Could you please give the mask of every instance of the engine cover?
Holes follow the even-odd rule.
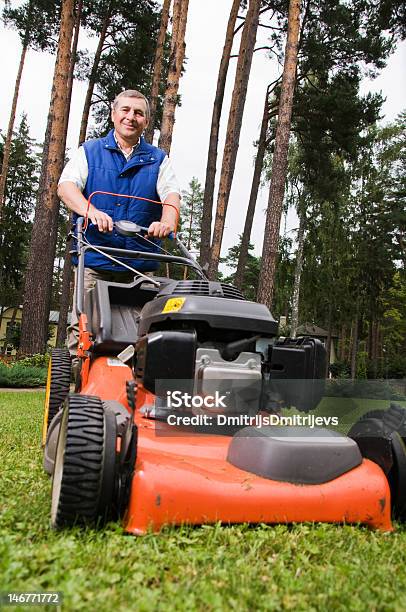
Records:
[[[168,329],[184,322],[191,326],[197,322],[205,322],[210,328],[233,330],[257,334],[273,336],[277,335],[278,323],[273,318],[269,310],[265,305],[238,299],[230,299],[222,297],[195,295],[177,295],[172,297],[166,296],[158,297],[145,305],[141,313],[139,325],[139,335],[143,336],[151,330]]]

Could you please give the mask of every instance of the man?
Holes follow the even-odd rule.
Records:
[[[88,141],[83,144],[65,167],[58,184],[58,196],[73,213],[75,221],[78,216],[85,216],[88,206],[88,198],[94,190],[141,197],[173,205],[166,206],[129,198],[96,194],[92,200],[88,213],[91,224],[86,233],[87,240],[94,245],[146,251],[155,250],[153,246],[141,238],[129,238],[118,235],[113,226],[113,222],[124,219],[133,221],[148,228],[149,237],[162,238],[175,230],[180,203],[180,191],[169,160],[165,152],[145,142],[141,135],[149,121],[149,103],[141,93],[135,90],[127,90],[119,94],[113,102],[111,116],[114,126],[106,137]],[[85,291],[89,291],[98,279],[121,282],[131,282],[135,276],[100,254],[89,250],[85,257]],[[77,318],[74,298],[71,329],[68,344],[71,354],[75,355],[77,342]],[[129,259],[124,262],[143,272],[153,271],[158,267],[154,261]]]

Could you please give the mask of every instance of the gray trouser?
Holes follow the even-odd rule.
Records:
[[[98,271],[90,268],[84,268],[84,297],[85,303],[87,294],[94,288],[97,280],[101,280],[113,282],[132,283],[137,274],[129,272],[120,272],[106,271],[102,270]],[[76,356],[79,334],[78,315],[76,307],[76,296],[77,274],[77,269],[75,269],[75,285],[73,300],[71,323],[68,329],[68,336],[67,343],[69,351],[72,357]],[[150,273],[145,273],[146,275],[150,275]]]

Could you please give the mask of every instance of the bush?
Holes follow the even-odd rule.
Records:
[[[351,374],[351,367],[349,363],[345,361],[341,360],[334,363],[330,364],[329,369],[334,379],[335,378],[342,379],[346,379],[350,378]]]
[[[397,355],[393,355],[389,357],[385,366],[386,371],[386,375],[388,378],[399,379],[406,378],[406,355],[402,354]]]
[[[39,353],[28,357],[24,357],[20,359],[18,359],[17,363],[24,366],[30,366],[43,368],[47,368],[48,366],[50,356],[48,353],[42,354]]]
[[[46,384],[47,374],[47,369],[48,368],[22,365],[19,361],[9,365],[0,362],[0,387],[13,388],[34,387],[43,386]]]

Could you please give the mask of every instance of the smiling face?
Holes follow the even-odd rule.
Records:
[[[117,139],[121,144],[133,146],[137,143],[142,133],[148,124],[147,113],[147,106],[144,98],[124,97],[124,96],[117,99],[115,108],[113,108],[111,117],[114,125]]]

